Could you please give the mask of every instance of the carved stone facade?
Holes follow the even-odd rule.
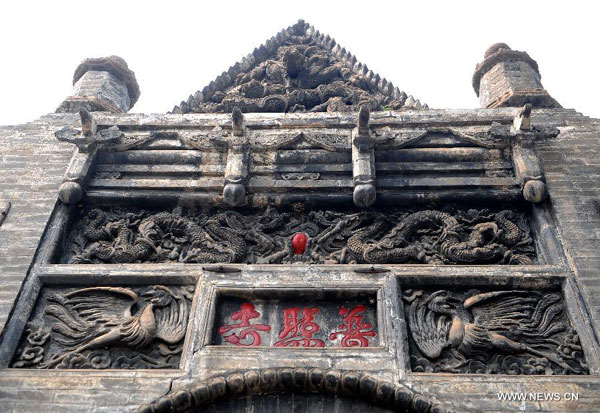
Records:
[[[236,106],[244,112],[340,112],[357,111],[360,106],[366,106],[373,110],[384,110],[419,109],[428,107],[398,89],[390,82],[374,73],[328,36],[320,33],[301,19],[298,23],[279,33],[242,60],[221,74],[215,81],[173,109],[173,113],[198,113],[231,112]]]
[[[328,36],[300,20],[265,43],[166,115],[126,114],[140,94],[133,73],[119,57],[85,60],[75,73],[75,90],[54,113],[22,127],[0,128],[1,171],[18,179],[18,186],[2,186],[0,227],[0,317],[0,405],[10,411],[284,411],[484,411],[491,410],[600,411],[600,344],[598,197],[600,190],[600,122],[559,106],[542,86],[534,59],[501,43],[490,48],[473,79],[484,109],[433,111],[370,70]],[[502,393],[559,394],[551,400],[500,399]]]
[[[184,287],[168,287],[159,285],[141,288],[107,287],[103,286],[80,288],[50,288],[45,290],[38,299],[38,304],[26,328],[22,342],[11,367],[50,369],[133,369],[178,368],[188,321],[194,286]]]
[[[542,374],[546,375],[563,374],[589,374],[579,338],[566,315],[561,293],[518,290],[498,290],[483,292],[475,290],[459,293],[444,290],[430,291],[408,289],[404,293],[405,310],[409,333],[411,367],[413,372],[439,372],[485,374]]]
[[[385,264],[400,263],[459,264],[503,264],[526,265],[535,263],[535,249],[525,213],[513,210],[461,209],[446,204],[445,210],[424,209],[419,211],[392,209],[363,212],[355,210],[306,210],[305,204],[293,204],[291,208],[237,211],[230,210],[190,211],[183,214],[180,208],[173,212],[152,212],[130,208],[106,210],[95,208],[86,213],[74,228],[70,237],[70,245],[62,261],[73,264],[177,262],[182,263],[311,264]]]

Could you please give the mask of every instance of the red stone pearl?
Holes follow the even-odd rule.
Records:
[[[308,238],[306,234],[302,233],[296,233],[292,238],[291,243],[294,250],[294,254],[298,255],[302,255],[305,251],[307,244]]]

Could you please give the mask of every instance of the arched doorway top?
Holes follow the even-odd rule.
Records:
[[[201,411],[219,401],[247,396],[274,394],[322,394],[346,398],[354,398],[392,411],[434,413],[440,413],[448,411],[438,402],[418,394],[402,384],[397,384],[356,371],[314,368],[266,368],[268,369],[247,370],[212,376],[198,381],[184,388],[176,389],[150,403],[139,407],[138,413],[184,412]]]

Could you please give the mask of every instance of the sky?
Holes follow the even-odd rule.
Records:
[[[515,50],[525,51],[538,62],[544,87],[563,107],[574,108],[588,116],[600,118],[600,55],[598,51],[600,2],[572,0],[568,2],[499,0],[493,1],[344,1],[304,0],[300,2],[268,1],[185,2],[172,0],[160,2],[142,1],[20,1],[0,1],[0,125],[25,123],[53,111],[72,90],[72,75],[77,66],[84,58],[117,55],[123,57],[136,75],[141,91],[140,99],[130,112],[165,113],[210,82],[223,71],[282,29],[291,25],[301,18],[332,37],[371,69],[432,108],[478,108],[479,101],[471,85],[472,72],[488,47],[497,42],[505,42]]]

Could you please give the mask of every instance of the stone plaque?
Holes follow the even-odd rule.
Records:
[[[229,210],[187,211],[177,208],[172,211],[151,211],[129,208],[90,208],[83,210],[81,218],[74,226],[67,240],[68,247],[63,255],[62,262],[82,264],[97,263],[158,263],[162,262],[211,263],[288,264],[292,263],[365,264],[389,263],[454,264],[532,264],[536,262],[536,252],[526,213],[511,207],[492,209],[450,206],[416,210],[388,208],[365,211],[356,209],[309,209],[306,205],[296,204],[286,208],[247,209],[238,211]]]
[[[239,295],[222,294],[217,301],[215,322],[213,332],[213,345],[249,347],[283,347],[306,348],[341,347],[371,347],[380,345],[377,322],[376,299],[375,293],[350,296],[331,293],[319,298],[312,298],[310,293],[300,293],[293,296],[263,292],[250,297]]]
[[[11,366],[17,368],[60,369],[145,369],[178,368],[182,351],[194,290],[194,286],[166,286],[157,285],[138,287],[49,287],[43,289],[31,318],[24,332]]]
[[[507,290],[472,290],[464,293],[446,289],[406,289],[403,294],[404,307],[408,333],[411,368],[413,372],[430,372],[525,375],[588,374],[588,368],[577,333],[573,328],[568,317],[561,293],[554,291]]]

